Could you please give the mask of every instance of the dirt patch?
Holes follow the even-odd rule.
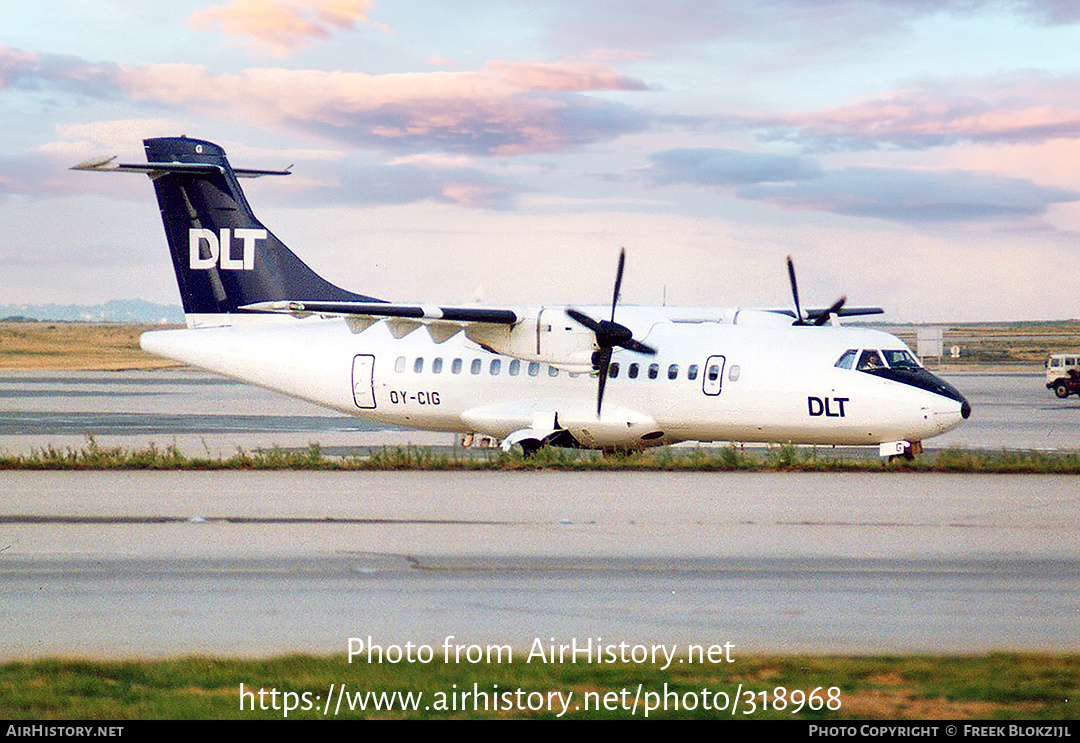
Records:
[[[139,335],[148,330],[163,329],[170,326],[96,323],[25,322],[27,323],[0,323],[0,369],[15,370],[101,370],[150,369],[180,366],[176,362],[156,357],[142,351],[139,345]]]

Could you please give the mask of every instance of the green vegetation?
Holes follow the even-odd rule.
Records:
[[[752,656],[717,665],[677,663],[666,670],[647,664],[611,665],[524,663],[524,653],[515,654],[514,664],[444,664],[436,647],[434,663],[348,663],[344,656],[289,656],[255,661],[198,657],[156,661],[101,661],[48,659],[0,664],[0,708],[9,719],[123,720],[128,719],[281,719],[285,691],[295,694],[289,718],[320,718],[333,684],[350,694],[408,692],[423,694],[417,711],[373,710],[370,696],[367,711],[341,706],[337,718],[492,718],[557,717],[560,705],[534,710],[474,710],[471,695],[463,712],[460,697],[463,691],[514,692],[534,693],[533,700],[570,699],[568,718],[644,718],[644,694],[670,692],[667,710],[650,711],[652,718],[817,719],[978,719],[1059,720],[1080,718],[1080,656],[1023,655],[872,657]],[[635,716],[628,709],[584,709],[586,694],[597,700],[612,692],[629,707],[641,684],[642,696]],[[740,685],[743,691],[737,713],[702,708],[702,693],[706,691],[712,708],[737,695]],[[833,709],[821,708],[834,687]],[[433,709],[442,694],[449,711]],[[241,683],[250,694],[241,710]],[[448,706],[453,692],[458,694],[456,711]],[[807,701],[816,688],[815,711]],[[763,691],[769,699],[769,710],[762,709]],[[277,710],[273,710],[272,690],[277,690]],[[757,707],[745,715],[752,698]]]
[[[915,472],[1080,474],[1080,452],[1001,451],[993,452],[951,448],[919,455],[913,460],[888,461],[864,454],[845,455],[838,450],[786,445],[770,446],[756,453],[734,447],[662,448],[637,452],[600,453],[593,451],[545,448],[528,457],[517,451],[462,449],[443,450],[425,447],[386,447],[344,456],[329,456],[314,442],[305,449],[272,448],[247,451],[240,449],[230,457],[191,456],[170,445],[162,449],[152,443],[140,450],[100,446],[91,435],[87,447],[58,449],[51,446],[24,454],[0,453],[0,469],[17,470],[75,469],[80,470],[322,470],[345,471],[369,470],[510,471],[554,470],[579,471],[613,471],[618,470],[702,472],[747,471],[850,472]]]

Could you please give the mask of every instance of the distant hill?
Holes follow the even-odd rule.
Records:
[[[151,324],[184,324],[184,315],[182,309],[175,305],[156,304],[142,300],[112,300],[98,305],[64,305],[52,304],[30,305],[0,305],[0,321],[14,322],[35,320],[105,322]]]

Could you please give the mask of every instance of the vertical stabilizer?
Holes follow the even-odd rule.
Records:
[[[77,169],[147,173],[153,181],[184,308],[190,326],[233,324],[238,315],[251,315],[239,307],[259,302],[288,300],[305,301],[380,301],[341,289],[317,275],[255,217],[240,187],[237,178],[288,174],[284,172],[232,169],[222,148],[204,140],[179,137],[145,139],[146,165],[114,165],[109,161],[87,162]]]

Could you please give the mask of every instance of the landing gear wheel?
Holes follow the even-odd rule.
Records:
[[[525,439],[519,443],[521,448],[523,457],[527,459],[536,454],[543,446],[543,442],[535,439]]]

